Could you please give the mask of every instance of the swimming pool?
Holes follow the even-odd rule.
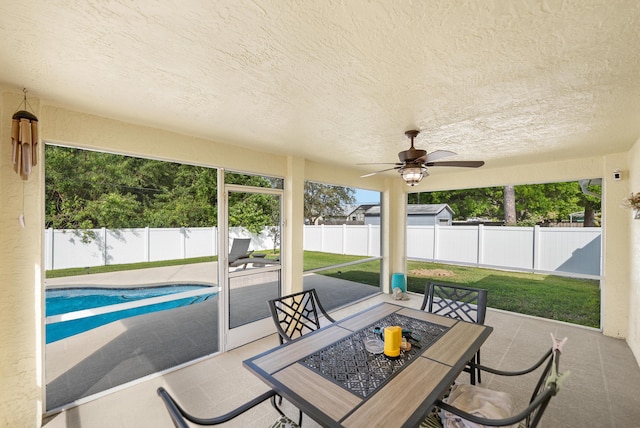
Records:
[[[184,285],[170,285],[139,288],[95,288],[91,287],[79,288],[62,288],[46,290],[46,316],[49,317],[89,309],[125,303],[183,292],[199,290],[204,290],[211,287],[206,285],[186,284]],[[51,343],[114,321],[138,315],[190,305],[202,302],[217,294],[213,292],[206,294],[187,297],[175,300],[147,305],[73,320],[51,323],[46,325],[46,343]]]

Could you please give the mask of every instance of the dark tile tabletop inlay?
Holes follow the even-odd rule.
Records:
[[[301,360],[302,364],[353,393],[365,398],[373,393],[395,374],[423,352],[434,342],[450,328],[394,313],[388,316]],[[408,340],[413,345],[409,351],[401,351],[401,355],[395,359],[391,359],[382,354],[371,354],[365,348],[364,343],[366,339],[379,337],[374,332],[374,327],[379,327],[382,332],[386,326],[401,326],[404,331],[411,331],[417,340]]]

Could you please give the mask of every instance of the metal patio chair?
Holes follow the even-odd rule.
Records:
[[[435,407],[424,421],[420,424],[420,428],[443,428],[442,418],[455,422],[455,426],[464,426],[463,419],[479,426],[516,426],[520,428],[535,428],[539,423],[550,401],[558,392],[564,379],[569,375],[568,371],[563,374],[559,374],[559,361],[566,338],[558,342],[552,335],[553,345],[536,364],[524,370],[516,371],[504,371],[484,366],[479,367],[484,371],[502,376],[521,376],[532,372],[544,365],[543,369],[539,377],[526,408],[517,413],[510,411],[511,415],[499,419],[482,417],[482,413],[487,413],[489,408],[496,409],[501,407],[505,402],[504,396],[511,396],[503,392],[495,393],[488,389],[473,385],[454,385],[448,397],[442,400],[437,400]],[[454,404],[459,403],[468,406],[473,402],[479,409],[462,409]],[[455,388],[465,388],[460,391],[455,391]],[[476,400],[472,400],[475,395]]]
[[[421,310],[436,314],[483,325],[485,320],[487,303],[488,290],[463,286],[444,284],[440,284],[431,282],[426,285]],[[481,364],[480,357],[480,351],[479,349],[465,369],[470,375],[470,383],[475,385],[476,381],[481,382],[481,371],[477,366]]]
[[[281,344],[292,340],[303,335],[321,328],[321,321],[320,314],[330,323],[336,322],[325,310],[319,300],[315,289],[308,290],[296,293],[270,300],[268,302],[272,317],[279,335],[279,339]]]
[[[158,387],[157,392],[163,401],[171,418],[175,428],[189,428],[187,421],[197,425],[206,426],[218,425],[231,420],[267,400],[270,399],[273,406],[280,415],[273,424],[269,428],[285,428],[283,427],[298,428],[301,423],[302,412],[300,415],[300,421],[297,423],[286,416],[278,406],[275,399],[278,396],[275,391],[271,390],[260,395],[250,401],[223,415],[211,418],[203,418],[194,416],[185,411],[167,391],[162,387]]]

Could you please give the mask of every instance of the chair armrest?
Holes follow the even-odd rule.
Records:
[[[324,317],[327,321],[331,323],[335,323],[336,322],[327,312],[322,309],[321,308],[321,312],[322,312]]]
[[[173,423],[176,428],[189,428],[182,416],[182,410],[172,398],[169,394],[164,388],[161,387],[157,389],[158,396],[160,396],[164,403],[168,411]]]
[[[223,415],[212,418],[201,418],[193,416],[180,407],[177,403],[163,387],[158,387],[157,392],[164,402],[167,408],[176,428],[189,428],[183,419],[186,419],[193,423],[201,425],[217,425],[228,421],[238,416],[268,399],[276,396],[275,390],[270,390],[258,396],[250,401],[231,411]],[[283,415],[279,408],[275,408]]]
[[[539,361],[532,366],[523,370],[517,371],[506,371],[493,368],[481,365],[475,364],[474,367],[487,372],[498,375],[505,376],[518,376],[526,374],[532,372],[541,366],[550,356],[553,350],[551,349],[545,353]],[[551,360],[548,361],[551,362]]]

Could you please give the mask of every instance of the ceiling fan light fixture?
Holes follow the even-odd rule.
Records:
[[[420,182],[424,177],[426,172],[426,168],[425,168],[420,165],[413,165],[411,166],[406,166],[399,171],[402,177],[406,184],[410,186],[414,186]]]

